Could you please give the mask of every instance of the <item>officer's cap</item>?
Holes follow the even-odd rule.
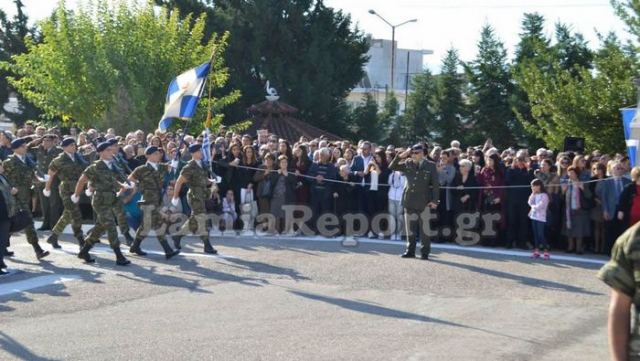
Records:
[[[424,146],[422,144],[418,143],[418,144],[413,145],[411,149],[413,150],[411,151],[424,151]]]
[[[57,136],[54,134],[48,133],[50,134],[46,134],[42,137],[45,139],[47,139],[54,140]]]
[[[11,142],[11,149],[16,149],[27,143],[27,140],[24,138],[17,138]]]
[[[102,142],[98,144],[96,148],[97,152],[102,152],[106,150],[110,147],[110,144],[107,142]]]

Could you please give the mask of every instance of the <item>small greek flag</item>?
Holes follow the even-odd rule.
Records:
[[[204,83],[212,65],[208,62],[189,70],[179,75],[170,83],[167,94],[164,113],[157,128],[162,131],[166,131],[172,123],[174,118],[191,118],[194,116]]]
[[[210,162],[211,147],[210,140],[210,132],[208,128],[206,128],[203,137],[202,149],[203,153],[203,162],[207,163]]]

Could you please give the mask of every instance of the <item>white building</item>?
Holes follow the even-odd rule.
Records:
[[[365,74],[363,78],[347,97],[347,101],[350,105],[355,106],[362,103],[363,96],[367,93],[371,93],[380,106],[384,104],[386,92],[391,89],[391,77],[392,41],[383,39],[373,39],[369,36],[370,48],[368,52],[369,60],[364,67]],[[434,53],[430,50],[398,49],[396,40],[394,77],[393,88],[394,93],[400,105],[400,111],[404,112],[406,94],[411,91],[411,80],[413,76],[422,72],[424,68],[424,56]]]

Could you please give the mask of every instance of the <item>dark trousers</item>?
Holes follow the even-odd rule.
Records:
[[[322,214],[332,212],[332,196],[327,188],[312,188],[311,193],[311,205],[312,215],[309,226],[312,230],[317,231],[316,222],[317,220]]]
[[[511,246],[511,245],[524,248],[528,239],[529,229],[530,224],[528,216],[529,207],[527,201],[515,199],[508,203],[507,216],[507,247]]]
[[[0,269],[4,264],[3,259],[4,253],[9,245],[10,232],[10,223],[9,218],[5,220],[0,221]]]
[[[622,222],[615,218],[611,220],[604,222],[605,234],[605,238],[604,251],[610,255],[613,246],[616,240],[622,233],[624,229],[622,226]]]
[[[425,255],[429,255],[431,250],[431,237],[426,234],[431,225],[427,225],[422,218],[423,212],[430,212],[431,210],[427,208],[420,210],[406,208],[404,209],[405,225],[405,236],[407,240],[407,247],[406,252],[410,254],[415,254],[416,248],[416,238],[419,233],[421,244],[421,254]]]

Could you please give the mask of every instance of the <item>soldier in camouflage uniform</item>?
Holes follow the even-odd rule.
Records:
[[[618,238],[613,247],[610,261],[601,268],[598,274],[599,278],[612,288],[609,312],[609,345],[613,360],[621,360],[640,361],[640,294],[639,290],[640,284],[640,222],[626,231]]]
[[[214,183],[209,177],[208,171],[203,167],[202,160],[203,154],[200,144],[192,144],[189,149],[192,159],[182,170],[176,182],[172,202],[174,206],[178,204],[179,200],[178,195],[179,195],[183,184],[188,184],[189,188],[187,195],[187,200],[191,210],[191,214],[188,220],[182,228],[180,234],[184,234],[187,228],[192,233],[199,231],[199,225],[203,226],[202,233],[200,236],[204,244],[204,253],[217,254],[217,252],[211,245],[209,239],[209,234],[210,226],[207,221],[205,205],[205,201],[210,198],[211,194],[207,188]],[[175,248],[180,248],[181,235],[174,236]]]
[[[82,215],[79,206],[71,201],[70,197],[75,191],[76,183],[88,165],[88,163],[80,154],[76,152],[77,148],[74,138],[65,138],[61,144],[63,152],[54,159],[49,166],[48,171],[49,178],[43,191],[43,195],[50,199],[52,195],[52,181],[54,177],[60,179],[59,194],[62,200],[64,208],[62,215],[53,228],[52,233],[47,242],[53,245],[54,248],[60,248],[58,242],[58,238],[68,224],[71,224],[74,235],[78,241],[81,249],[84,244],[82,229]]]
[[[96,148],[99,154],[99,159],[86,168],[77,183],[74,194],[70,197],[75,204],[79,201],[79,197],[87,183],[91,182],[93,189],[92,206],[96,214],[96,224],[89,234],[78,256],[88,263],[94,262],[89,253],[90,250],[94,244],[99,242],[100,237],[106,230],[110,245],[116,256],[116,263],[119,265],[126,265],[130,263],[121,253],[115,221],[115,214],[116,210],[119,206],[118,200],[118,194],[124,190],[129,188],[129,186],[118,181],[116,174],[112,168],[112,164],[113,154],[112,149],[108,143],[104,142],[99,144]]]
[[[45,197],[42,192],[45,187],[45,182],[37,182],[34,188],[38,195],[43,217],[43,224],[39,230],[50,230],[57,221],[62,212],[62,201],[58,193],[58,188],[60,182],[58,178],[54,178],[51,183],[50,188],[54,191],[50,197]],[[40,138],[34,141],[29,144],[29,152],[33,155],[37,164],[36,171],[37,176],[43,178],[48,174],[48,168],[51,161],[59,155],[62,151],[59,147],[55,146],[57,136],[53,134],[47,134]]]
[[[31,189],[35,176],[35,164],[27,155],[27,147],[25,138],[19,138],[11,142],[11,147],[14,153],[7,158],[3,163],[6,177],[13,186],[18,189],[18,193],[15,195],[16,209],[26,211],[31,215]],[[28,243],[32,245],[38,259],[41,259],[50,254],[42,249],[38,243],[38,237],[32,220],[31,224],[26,227],[25,231]]]
[[[132,173],[127,164],[119,155],[119,147],[117,139],[113,138],[106,141],[109,145],[113,154],[113,169],[117,176],[117,180],[122,183],[127,182],[127,174]],[[130,228],[126,219],[126,214],[124,208],[124,204],[120,196],[117,200],[119,205],[116,209],[116,220],[121,233],[123,234],[127,245],[129,246],[133,243],[133,238],[130,233]]]
[[[152,146],[146,148],[145,155],[147,159],[147,163],[136,168],[127,179],[131,182],[138,182],[143,196],[139,204],[145,206],[143,212],[151,212],[150,218],[144,215],[143,219],[143,223],[137,230],[133,244],[130,249],[130,252],[143,256],[147,254],[140,247],[142,241],[150,229],[158,230],[161,226],[165,225],[160,212],[162,205],[162,195],[164,180],[171,168],[166,164],[159,163],[161,154],[158,147]],[[178,254],[179,250],[173,250],[167,242],[163,231],[156,233],[156,235],[165,253],[166,260]],[[149,218],[152,224],[147,224]]]

